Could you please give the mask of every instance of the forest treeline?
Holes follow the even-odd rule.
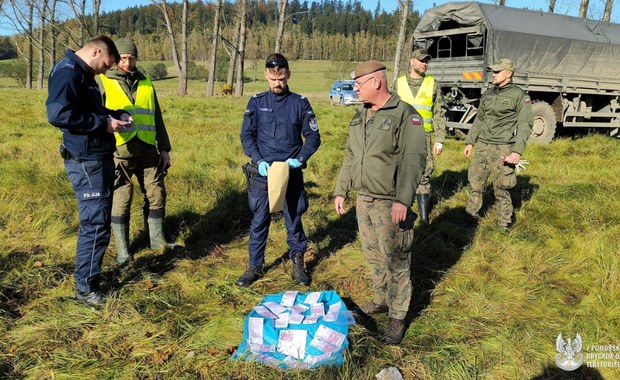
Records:
[[[281,51],[291,59],[358,61],[371,58],[388,60],[393,57],[398,35],[399,11],[385,12],[379,0],[374,11],[364,9],[359,1],[324,0],[319,2],[293,0],[288,2],[287,13]],[[132,37],[139,46],[142,60],[155,61],[171,60],[171,48],[167,30],[160,10],[156,4],[100,13],[97,20],[99,33],[117,37]],[[276,1],[258,0],[248,1],[247,18],[248,31],[245,52],[246,60],[260,59],[274,50],[278,17],[278,5]],[[201,1],[189,2],[188,23],[188,59],[194,61],[207,61],[212,39],[212,31],[216,4]],[[226,1],[222,3],[219,54],[229,55],[231,47],[235,44],[236,22],[238,15],[237,2]],[[76,48],[75,31],[81,28],[80,22],[93,24],[92,15],[80,20],[73,18],[61,23],[62,27],[56,27],[57,40],[60,45],[54,60],[63,53],[65,47]],[[182,3],[171,3],[167,5],[172,16],[181,14]],[[410,29],[411,33],[419,20],[418,12],[410,14]],[[13,52],[5,47],[6,57],[14,57],[17,49]],[[13,44],[22,42],[17,34],[11,38]]]
[[[397,36],[397,27],[400,15],[397,10],[390,13],[384,11],[378,1],[375,11],[364,9],[359,1],[326,0],[319,2],[293,0],[288,3],[287,15],[281,51],[291,59],[360,61],[371,57],[385,60],[393,58]],[[170,60],[170,49],[165,27],[161,20],[161,11],[154,5],[142,6],[101,14],[102,32],[107,32],[116,36],[131,36],[138,42],[145,60]],[[248,2],[247,23],[248,32],[245,50],[247,59],[258,59],[274,51],[278,13],[276,1],[259,0]],[[205,61],[211,44],[215,4],[198,1],[189,4],[188,32],[188,54],[190,60]],[[226,0],[222,5],[222,28],[220,33],[223,41],[222,49],[227,49],[234,41],[237,4]],[[180,3],[169,4],[172,13],[181,13]],[[411,31],[420,18],[416,12],[411,18]]]

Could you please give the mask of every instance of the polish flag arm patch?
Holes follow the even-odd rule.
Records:
[[[412,120],[411,120],[413,125],[422,125],[422,120],[417,116],[412,116]]]

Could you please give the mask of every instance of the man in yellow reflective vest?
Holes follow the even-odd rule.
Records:
[[[117,251],[117,263],[122,266],[132,258],[129,249],[129,227],[133,190],[132,176],[136,176],[144,197],[144,209],[145,227],[148,231],[151,249],[161,249],[167,247],[163,232],[163,221],[165,212],[166,192],[164,179],[171,163],[169,154],[171,147],[155,91],[150,79],[138,70],[136,64],[138,53],[137,46],[129,39],[123,38],[114,42],[120,54],[120,60],[116,67],[97,77],[101,93],[107,107],[126,110],[133,116],[133,123],[121,132],[115,133],[116,149],[114,156],[115,166],[115,181],[111,220]]]
[[[410,63],[410,69],[409,76],[402,76],[397,79],[395,86],[396,92],[402,100],[412,105],[423,118],[427,150],[426,164],[424,173],[416,191],[420,217],[425,223],[429,223],[429,208],[431,188],[430,178],[434,170],[434,155],[441,155],[445,138],[446,122],[445,114],[446,108],[442,92],[440,87],[433,77],[426,74],[431,57],[425,49],[417,49],[412,52]],[[431,150],[431,134],[435,130],[435,143]]]

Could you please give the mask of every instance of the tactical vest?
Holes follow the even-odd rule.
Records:
[[[115,133],[116,143],[116,147],[126,143],[136,136],[145,143],[152,145],[156,145],[155,106],[155,95],[152,83],[148,78],[139,81],[136,95],[135,104],[133,104],[123,89],[118,80],[108,78],[101,73],[100,78],[104,86],[106,97],[105,107],[112,110],[122,109],[130,113],[134,121],[131,127],[124,131]]]
[[[433,131],[432,121],[433,117],[433,110],[432,112],[433,100],[434,78],[428,75],[426,75],[423,80],[420,88],[415,96],[413,94],[407,80],[407,76],[401,76],[397,81],[397,93],[401,98],[404,101],[414,106],[414,107],[422,117],[425,132],[429,133]]]

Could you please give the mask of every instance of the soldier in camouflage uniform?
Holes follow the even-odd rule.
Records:
[[[422,221],[429,224],[429,212],[431,188],[430,178],[434,170],[434,156],[442,153],[445,136],[446,120],[445,116],[446,106],[441,88],[432,76],[426,74],[431,57],[425,49],[417,49],[412,52],[410,63],[410,71],[408,76],[400,76],[395,84],[395,90],[402,100],[414,106],[423,118],[425,133],[427,152],[425,172],[419,185],[416,190],[418,207]],[[435,131],[435,142],[433,145],[431,135]]]
[[[358,192],[356,208],[360,238],[364,255],[371,268],[372,289],[374,294],[373,302],[363,307],[362,311],[367,314],[389,313],[388,327],[382,340],[389,344],[401,343],[405,330],[404,319],[408,310],[412,291],[410,272],[411,248],[413,237],[413,214],[410,208],[425,166],[426,148],[422,119],[412,106],[402,101],[399,96],[388,92],[385,65],[376,61],[367,61],[358,65],[352,74],[359,97],[365,104],[357,110],[350,124],[345,156],[336,185],[334,202],[336,213],[345,214],[344,203],[350,189]]]
[[[471,191],[465,211],[476,219],[483,202],[483,192],[487,178],[491,175],[496,203],[496,217],[498,227],[504,230],[508,228],[512,222],[513,206],[509,190],[515,186],[517,181],[514,169],[519,162],[527,140],[531,133],[533,124],[533,117],[530,97],[520,88],[512,83],[512,77],[515,70],[514,63],[509,59],[503,58],[496,64],[488,67],[494,72],[492,77],[494,87],[488,89],[480,99],[480,105],[474,122],[465,142],[464,155],[469,158],[475,146],[475,154],[468,170],[468,177]]]

